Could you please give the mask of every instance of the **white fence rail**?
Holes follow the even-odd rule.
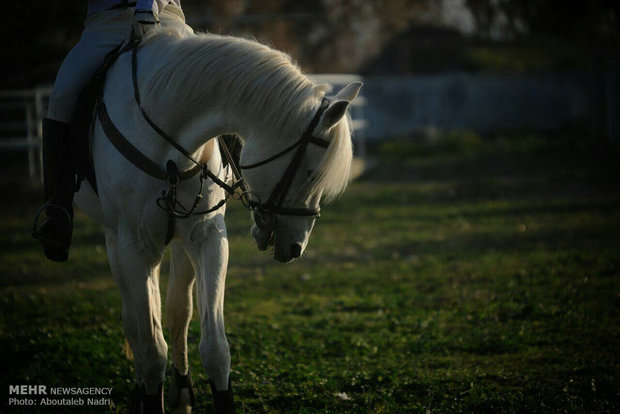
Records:
[[[41,177],[42,164],[41,152],[42,120],[47,111],[47,103],[51,90],[51,86],[42,86],[31,89],[0,91],[0,151],[28,151],[29,177],[34,180],[37,176]]]
[[[30,89],[0,91],[0,151],[4,152],[15,151],[27,151],[29,175],[31,179],[42,178],[42,160],[41,153],[42,131],[42,120],[46,114],[51,86],[46,85]],[[368,124],[364,116],[365,99],[361,95],[353,103],[351,110],[356,139],[355,143],[357,155],[361,156],[365,155],[365,149],[363,137]],[[313,80],[332,84],[336,88],[351,82],[361,80],[360,76],[352,74],[317,74],[310,76]]]

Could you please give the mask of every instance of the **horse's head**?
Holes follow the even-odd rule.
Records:
[[[240,163],[249,193],[250,205],[253,211],[254,224],[251,233],[261,251],[273,245],[275,260],[287,262],[299,257],[303,254],[320,209],[321,199],[332,199],[344,190],[347,184],[352,157],[351,136],[347,111],[349,104],[357,96],[362,83],[351,83],[336,94],[322,100],[314,98],[310,109],[301,113],[282,130],[277,133],[284,138],[273,145],[273,130],[261,137],[257,132],[249,139],[241,154]]]

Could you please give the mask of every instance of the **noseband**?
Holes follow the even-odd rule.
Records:
[[[259,200],[248,198],[246,201],[248,208],[254,212],[255,220],[256,224],[263,230],[268,231],[272,231],[275,225],[275,215],[302,216],[309,216],[320,217],[320,208],[304,208],[284,207],[283,203],[289,191],[302,159],[309,143],[325,148],[329,146],[328,141],[313,136],[313,132],[319,122],[321,117],[329,105],[329,101],[324,97],[320,106],[301,138],[290,146],[276,154],[264,160],[248,165],[238,165],[241,170],[246,170],[256,168],[267,164],[296,149],[297,149],[292,158],[282,177],[273,189],[267,201],[263,203]]]

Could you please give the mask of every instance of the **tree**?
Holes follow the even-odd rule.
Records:
[[[479,36],[486,38],[492,38],[495,31],[499,31],[506,38],[549,38],[557,40],[580,43],[603,42],[603,43],[616,42],[620,41],[620,2],[612,0],[589,0],[573,1],[551,0],[467,0],[467,4],[475,18],[477,23]]]

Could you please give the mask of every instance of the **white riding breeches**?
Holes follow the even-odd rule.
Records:
[[[85,21],[85,28],[79,41],[68,54],[64,60],[59,70],[50,96],[47,117],[62,122],[71,123],[76,103],[81,92],[96,71],[102,64],[107,54],[113,49],[131,36],[133,9],[120,9],[98,12],[88,17]],[[171,19],[184,21],[183,11],[178,7],[169,4],[160,14],[160,21],[163,28]]]

